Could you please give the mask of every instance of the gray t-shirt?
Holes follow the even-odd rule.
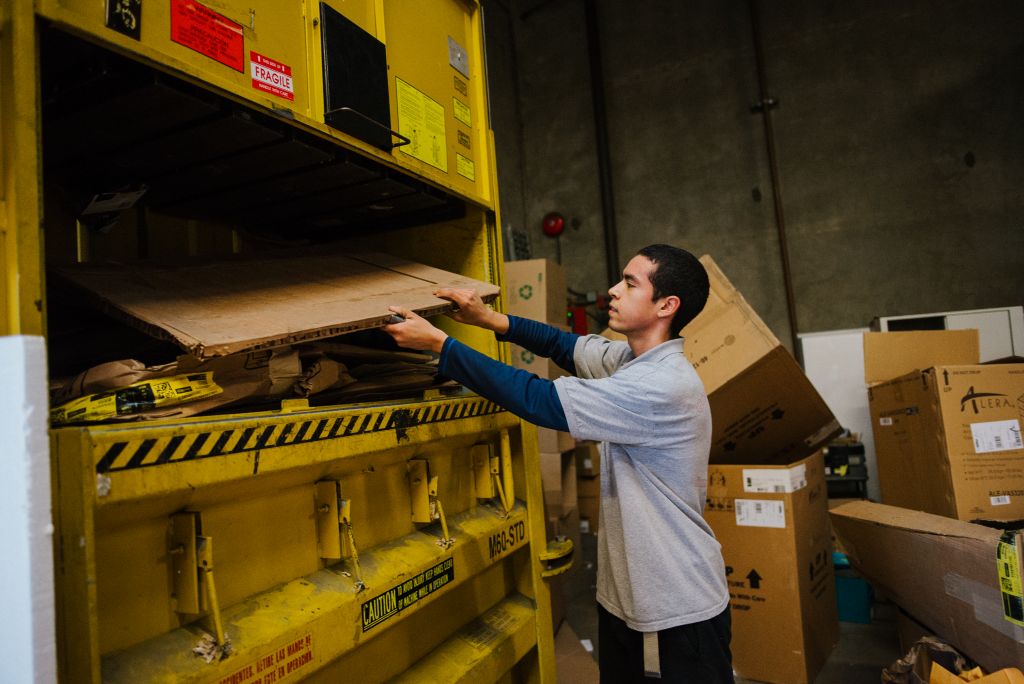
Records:
[[[628,344],[590,335],[578,339],[573,355],[578,377],[562,377],[553,381],[574,438],[601,441],[601,507],[598,540],[597,600],[606,610],[624,620],[632,630],[651,632],[710,619],[727,608],[729,597],[721,548],[702,515],[705,502],[712,419],[703,384],[683,353],[683,339],[672,339],[634,358]]]

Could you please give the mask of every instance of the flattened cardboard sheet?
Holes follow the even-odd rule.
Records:
[[[381,326],[389,315],[388,305],[401,305],[427,317],[452,310],[452,304],[431,294],[438,287],[474,288],[489,303],[501,292],[498,286],[388,255],[376,253],[342,254],[321,249],[262,255],[225,261],[167,265],[86,265],[58,268],[56,273],[85,292],[107,312],[157,338],[171,340],[198,358],[208,358],[243,351],[254,351]]]

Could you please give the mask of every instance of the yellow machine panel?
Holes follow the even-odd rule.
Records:
[[[542,491],[533,429],[493,403],[460,388],[441,384],[432,389],[350,403],[288,399],[262,403],[252,410],[127,423],[74,424],[50,429],[59,676],[63,682],[230,682],[240,684],[300,681],[554,681],[554,658],[548,577],[565,570],[572,548],[545,539]],[[382,251],[494,284],[502,280],[492,140],[488,124],[480,6],[463,0],[340,0],[280,2],[269,0],[14,0],[0,4],[0,218],[2,333],[46,333],[51,377],[76,374],[122,333],[69,302],[57,281],[44,282],[45,266],[116,260],[226,259],[241,254],[329,242]],[[437,324],[492,358],[508,354],[492,334],[444,319]],[[359,86],[359,74],[385,74]]]
[[[40,0],[40,13],[76,33],[83,33],[169,71],[215,87],[292,120],[359,152],[410,171],[487,207],[494,204],[492,182],[493,154],[486,125],[474,124],[474,117],[486,122],[481,9],[476,4],[452,0],[424,0],[405,2],[366,0],[203,2],[196,0],[111,0],[106,7],[91,0]],[[348,93],[380,88],[383,110],[364,109],[365,97],[333,103],[328,93],[329,74],[344,71],[328,67],[336,49],[356,39],[366,44],[342,56],[362,61],[339,87]],[[331,25],[329,13],[354,26],[326,48],[324,38]],[[339,127],[332,119],[338,108],[354,111],[350,118],[365,126]],[[364,53],[379,44],[379,64]]]

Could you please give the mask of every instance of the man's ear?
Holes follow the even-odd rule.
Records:
[[[657,314],[660,317],[673,317],[678,311],[681,305],[681,301],[679,297],[675,295],[670,295],[663,298]]]

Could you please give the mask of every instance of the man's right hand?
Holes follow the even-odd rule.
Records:
[[[503,334],[507,332],[509,327],[508,316],[492,310],[484,303],[477,292],[472,289],[440,288],[433,293],[437,297],[451,301],[456,305],[456,309],[446,315],[459,322],[484,328]]]

